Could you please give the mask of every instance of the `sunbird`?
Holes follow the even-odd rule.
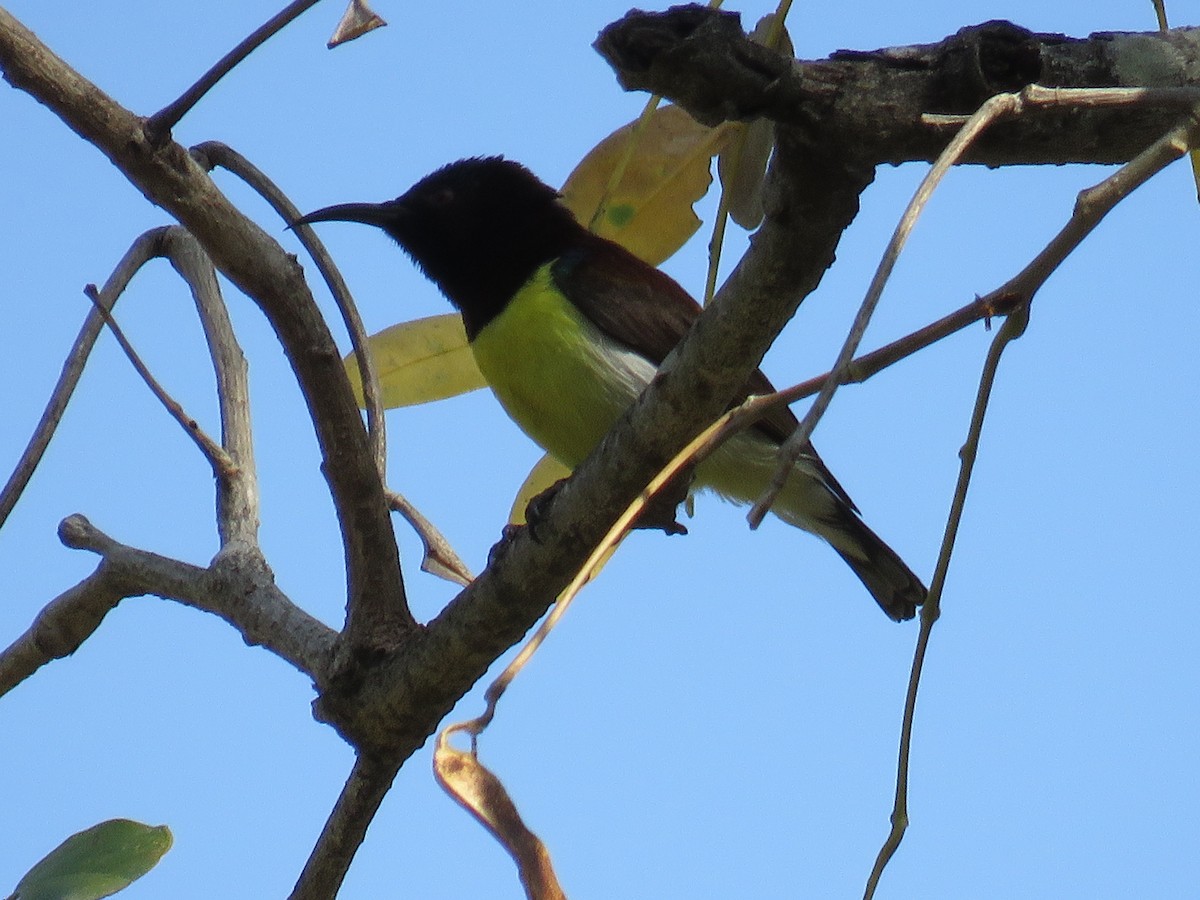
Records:
[[[495,156],[463,159],[436,170],[393,201],[333,205],[305,215],[294,224],[334,221],[358,222],[379,227],[396,241],[458,311],[479,369],[506,412],[530,438],[569,469],[579,465],[655,375],[658,368],[701,313],[701,307],[676,281],[614,242],[592,233],[561,203],[559,193],[517,162]],[[824,538],[848,564],[890,619],[912,619],[927,590],[899,556],[859,519],[858,509],[809,443],[771,511],[783,521]],[[798,425],[793,412],[783,406],[731,439],[696,467],[693,488],[706,488],[733,502],[752,503],[766,488],[776,467],[778,447]],[[756,369],[738,399],[774,391],[766,376]]]

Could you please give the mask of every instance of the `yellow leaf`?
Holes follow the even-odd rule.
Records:
[[[701,225],[691,206],[706,193],[711,183],[711,158],[720,150],[732,129],[725,125],[713,129],[699,124],[675,105],[657,108],[642,125],[622,179],[606,201],[603,214],[593,227],[595,232],[621,244],[651,265],[658,265],[682,246]],[[562,190],[564,202],[584,225],[592,222],[613,173],[623,157],[637,123],[627,124],[604,139],[582,160],[568,178]]]
[[[525,512],[529,501],[557,482],[570,476],[572,470],[568,468],[547,453],[533,468],[517,493],[509,517],[509,523],[515,525],[525,525]]]
[[[459,316],[455,314],[446,314],[396,324],[368,338],[368,349],[377,369],[381,385],[382,401],[385,408],[414,405],[447,398],[486,386],[486,381],[476,365]],[[357,361],[352,353],[343,360],[359,405],[364,403],[361,378]]]

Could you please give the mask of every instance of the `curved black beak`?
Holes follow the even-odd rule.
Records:
[[[394,224],[402,213],[402,208],[396,200],[383,203],[349,203],[329,206],[304,215],[293,222],[287,227],[292,228],[298,225],[318,222],[335,221],[355,222],[372,225],[385,229]]]

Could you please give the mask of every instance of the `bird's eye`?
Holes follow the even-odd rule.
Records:
[[[451,205],[454,201],[455,197],[455,193],[453,189],[449,187],[442,187],[433,193],[430,199],[432,205],[439,207],[445,207]]]

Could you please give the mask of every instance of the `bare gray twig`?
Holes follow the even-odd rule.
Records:
[[[60,535],[65,545],[98,553],[128,595],[151,594],[217,615],[236,628],[248,644],[265,647],[320,683],[324,680],[337,633],[293,604],[276,586],[269,570],[248,565],[243,558],[218,557],[213,566],[207,569],[121,544],[102,532],[80,514],[67,517],[60,527]]]
[[[367,347],[368,336],[355,302],[336,264],[314,231],[306,224],[295,229],[297,236],[315,262],[342,316],[359,368],[374,458],[381,477],[386,481],[387,440],[385,419],[378,374]],[[219,166],[239,177],[264,198],[289,226],[299,218],[301,213],[282,190],[256,166],[235,150],[220,142],[209,141],[192,148],[192,155],[207,168]]]
[[[77,384],[104,323],[101,311],[93,307],[88,314],[63,366],[62,371],[40,420],[25,450],[0,494],[0,527],[4,523],[23,492],[50,443]],[[160,244],[165,228],[149,230],[137,239],[119,262],[100,292],[100,307],[110,311],[117,299],[143,264],[159,255]]]
[[[368,429],[376,465],[385,484],[387,480],[387,443],[386,422],[378,373],[368,348],[368,337],[356,304],[338,268],[314,230],[305,224],[294,230],[314,261],[333,297],[346,327],[359,369],[366,408]],[[472,578],[471,572],[438,529],[402,496],[396,492],[385,489],[390,507],[401,514],[417,533],[424,546],[422,570],[465,586]],[[206,167],[219,166],[238,176],[259,193],[287,223],[296,222],[301,213],[279,187],[240,153],[219,142],[206,142],[192,148],[192,155]]]
[[[236,471],[233,463],[222,447],[212,439],[155,378],[110,312],[103,307],[95,285],[86,285],[84,292],[104,318],[106,324],[133,367],[153,394],[199,448],[219,475],[227,476]]]
[[[231,464],[229,468],[217,470],[217,527],[223,549],[235,543],[258,554],[259,494],[254,455],[247,362],[235,335],[211,260],[191,234],[182,228],[172,227],[164,237],[164,251],[173,266],[190,288],[205,336],[214,370],[221,423],[223,452]]]
[[[95,552],[103,558],[94,574],[54,599],[38,614],[30,628],[0,654],[0,697],[49,661],[71,655],[93,633],[109,610],[125,598],[149,593],[218,615],[236,628],[248,644],[264,646],[319,683],[326,681],[336,633],[291,603],[276,587],[269,568],[244,554],[221,556],[207,569],[123,545],[96,528],[84,516],[76,515],[64,519],[59,528],[60,539],[68,547]]]
[[[223,57],[177,99],[149,118],[146,123],[146,132],[152,142],[157,144],[168,140],[170,131],[199,100],[227,74],[254,50],[304,12],[316,4],[319,0],[295,0],[243,40],[236,47]]]

